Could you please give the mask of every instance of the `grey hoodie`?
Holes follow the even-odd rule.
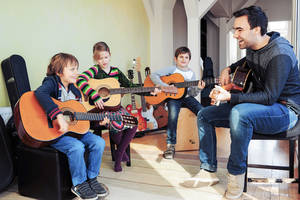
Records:
[[[287,40],[282,37],[276,32],[267,33],[271,38],[268,44],[262,48],[258,50],[247,49],[246,57],[235,63],[230,66],[232,72],[246,60],[249,67],[253,70],[255,91],[251,93],[243,93],[231,94],[231,104],[246,103],[244,102],[262,104],[267,105],[271,105],[279,101],[283,100],[300,106],[300,80],[298,64],[293,48]]]

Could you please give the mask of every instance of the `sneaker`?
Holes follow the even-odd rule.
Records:
[[[245,173],[240,175],[233,175],[229,173],[228,174],[228,180],[227,189],[225,193],[225,197],[229,199],[236,199],[240,198],[243,192],[245,176]]]
[[[108,190],[106,189],[107,187],[103,184],[98,182],[96,176],[95,178],[88,180],[88,183],[93,191],[97,194],[98,197],[104,197],[108,195]]]
[[[204,183],[208,183],[209,186],[215,185],[215,184],[219,183],[219,178],[217,177],[215,172],[209,172],[203,169],[201,169],[198,174],[197,174],[193,177],[188,179],[181,184],[184,186],[190,188],[196,188],[204,186],[207,186],[202,184]]]
[[[175,144],[167,144],[167,149],[168,150],[164,151],[163,156],[165,159],[173,159],[175,154]]]
[[[87,182],[84,182],[75,186],[72,186],[71,191],[77,196],[81,199],[86,200],[94,200],[98,199],[98,197],[96,193],[92,190],[90,186]]]

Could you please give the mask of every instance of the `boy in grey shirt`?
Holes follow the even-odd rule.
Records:
[[[173,159],[175,152],[176,136],[178,116],[181,107],[185,107],[189,109],[197,116],[198,111],[202,109],[203,106],[195,99],[195,97],[205,85],[203,81],[199,81],[198,86],[190,87],[188,89],[187,94],[185,97],[178,99],[171,99],[167,100],[168,114],[167,137],[167,149],[163,152],[163,157],[167,159]],[[196,80],[195,74],[188,66],[191,58],[191,54],[190,50],[186,47],[181,47],[175,50],[175,66],[171,66],[160,70],[153,73],[149,76],[154,84],[163,87],[176,87],[173,85],[169,85],[161,80],[160,77],[170,75],[177,73],[181,74],[184,78],[185,81],[192,81]]]

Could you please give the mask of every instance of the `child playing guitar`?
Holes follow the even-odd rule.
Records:
[[[96,90],[89,85],[88,81],[92,78],[96,79],[113,78],[117,79],[120,83],[120,87],[139,87],[139,85],[131,83],[125,75],[116,67],[110,66],[110,62],[111,56],[110,49],[105,42],[97,42],[93,47],[93,57],[96,64],[86,71],[79,75],[77,82],[77,85],[85,95],[89,97],[100,110],[104,109],[104,103]],[[125,152],[130,142],[136,133],[137,127],[129,128],[124,127],[123,122],[112,121],[106,124],[107,128],[109,128],[109,133],[111,138],[117,145],[117,150],[115,156],[114,172],[118,172],[122,171],[121,161],[127,162],[129,159]],[[121,105],[118,112],[129,114]],[[156,89],[151,93],[154,95],[161,90]]]
[[[201,108],[202,110],[202,105],[194,98],[200,91],[200,89],[203,89],[205,85],[203,81],[199,81],[198,87],[188,88],[188,94],[184,98],[176,99],[169,99],[167,103],[168,111],[167,139],[167,149],[163,152],[163,157],[167,159],[173,159],[175,152],[176,136],[178,116],[181,107],[186,107],[192,111],[196,115]],[[175,73],[179,73],[183,76],[185,81],[191,81],[196,80],[195,74],[188,66],[191,58],[191,54],[190,50],[186,47],[181,47],[175,50],[175,66],[168,67],[160,70],[151,74],[150,77],[153,83],[162,87],[176,87],[173,85],[169,85],[163,82],[160,78],[162,76],[170,75]]]
[[[88,132],[77,138],[73,137],[66,134],[56,140],[50,145],[68,157],[69,168],[72,179],[73,186],[72,186],[71,191],[81,199],[96,199],[99,197],[103,197],[108,195],[108,193],[102,185],[98,183],[97,178],[98,177],[103,153],[105,146],[105,141],[100,137],[90,132]],[[79,100],[81,96],[80,91],[74,86],[78,73],[78,60],[72,55],[64,53],[58,53],[52,57],[47,70],[47,76],[43,81],[42,85],[34,92],[38,101],[47,114],[50,120],[56,120],[60,128],[59,131],[63,133],[68,131],[68,124],[64,118],[62,112],[50,97],[57,99],[63,102],[69,100]],[[84,157],[84,152],[89,151],[88,161],[86,164]],[[106,123],[107,119],[106,119],[101,123]]]

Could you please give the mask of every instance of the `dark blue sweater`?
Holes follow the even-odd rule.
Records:
[[[42,85],[35,90],[34,93],[37,99],[51,120],[54,120],[58,114],[62,113],[61,111],[51,98],[51,97],[60,100],[61,96],[61,91],[60,87],[64,87],[60,80],[59,76],[48,76],[44,78]],[[81,96],[79,89],[78,89],[73,85],[75,84],[69,84],[69,86],[68,91],[71,90],[76,97],[76,100],[80,100]]]
[[[287,40],[283,38],[276,32],[267,33],[271,38],[268,44],[262,48],[256,51],[249,49],[247,49],[246,57],[235,63],[230,66],[232,72],[246,60],[247,64],[253,71],[255,79],[254,84],[256,91],[249,93],[241,93],[231,94],[231,99],[230,103],[234,104],[243,103],[254,103],[266,105],[271,105],[279,101],[285,101],[291,104],[300,107],[300,79],[298,66],[298,62],[292,47]]]

